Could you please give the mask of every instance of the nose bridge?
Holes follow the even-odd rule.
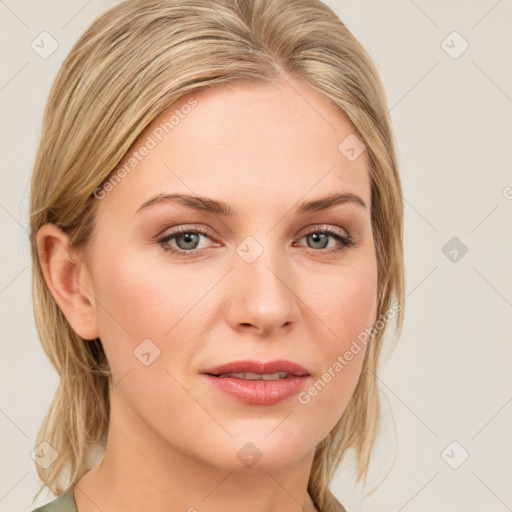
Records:
[[[284,247],[279,244],[270,233],[249,236],[237,246],[233,277],[235,281],[233,302],[235,306],[237,323],[251,324],[266,332],[273,330],[295,320],[297,313],[296,297],[293,292],[293,277]]]

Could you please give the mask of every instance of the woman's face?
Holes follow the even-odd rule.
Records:
[[[316,445],[327,435],[345,410],[359,377],[365,351],[362,342],[354,349],[358,334],[375,323],[377,307],[377,266],[371,222],[371,197],[367,155],[347,120],[308,85],[293,81],[292,85],[268,86],[246,83],[207,89],[180,100],[149,125],[118,167],[125,170],[97,192],[97,218],[86,256],[87,281],[94,297],[95,323],[114,375],[111,425],[158,440],[161,449],[172,448],[219,468],[240,469],[242,465],[274,470],[311,456]],[[249,380],[256,375],[211,376],[216,367],[247,360],[258,363],[285,361],[301,366],[308,375],[302,377],[283,363],[265,368],[246,364],[220,369],[217,373],[285,373],[289,376],[266,375],[271,382]],[[352,201],[318,202],[335,194],[352,194]],[[166,195],[180,195],[186,199],[162,199]]]

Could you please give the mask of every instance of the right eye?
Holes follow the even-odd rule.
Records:
[[[213,231],[209,228],[199,228],[195,227],[179,226],[158,240],[158,242],[162,247],[165,252],[169,252],[181,256],[188,257],[192,257],[196,255],[195,253],[200,250],[199,245],[202,237],[210,239],[209,238],[213,236]],[[169,243],[174,239],[175,246]]]

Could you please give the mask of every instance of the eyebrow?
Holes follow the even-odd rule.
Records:
[[[216,200],[207,197],[182,194],[159,194],[145,201],[137,210],[136,213],[154,204],[167,203],[176,203],[196,210],[200,210],[226,217],[236,217],[240,212],[224,201]],[[352,193],[335,193],[314,200],[301,202],[295,209],[295,214],[302,214],[320,211],[328,209],[338,205],[349,204],[355,204],[360,206],[365,209],[368,207],[360,196]]]

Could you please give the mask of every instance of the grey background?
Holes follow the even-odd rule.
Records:
[[[343,464],[331,488],[351,512],[501,511],[512,510],[512,442],[512,374],[511,370],[512,264],[512,0],[453,1],[397,0],[327,0],[375,60],[385,86],[398,145],[399,162],[404,189],[407,287],[406,318],[402,337],[394,352],[385,351],[381,376],[384,420],[367,486],[355,485],[350,460]],[[57,72],[73,43],[99,14],[117,2],[102,0],[49,0],[42,2],[23,0],[0,0],[0,103],[1,107],[0,268],[0,316],[2,328],[2,356],[0,360],[0,512],[27,511],[39,483],[31,455],[37,431],[57,385],[57,377],[38,343],[31,307],[29,246],[27,234],[29,181],[39,137],[44,103]],[[43,59],[30,45],[45,30],[59,43],[55,52]],[[36,505],[54,498],[43,492]],[[383,482],[372,495],[364,496],[379,482]]]

